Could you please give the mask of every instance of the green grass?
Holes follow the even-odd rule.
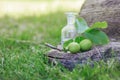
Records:
[[[23,16],[17,19],[15,18],[13,18],[9,16],[5,16],[1,18],[0,19],[0,36],[4,37],[5,38],[7,37],[16,39],[21,40],[27,40],[31,41],[36,42],[36,41],[41,43],[42,42],[44,41],[45,42],[57,43],[57,45],[60,41],[60,36],[62,27],[65,26],[66,22],[66,18],[64,14],[64,12],[57,11],[59,12],[55,13],[51,13],[47,15],[37,16]]]
[[[47,57],[43,55],[50,49],[45,46],[44,45],[45,42],[51,43],[51,44],[55,45],[59,44],[60,40],[60,36],[62,27],[65,26],[66,22],[66,18],[63,11],[59,11],[55,13],[50,13],[45,15],[37,16],[39,15],[27,16],[22,16],[18,18],[15,18],[11,16],[4,16],[1,18],[0,19],[0,80],[119,80],[120,78],[120,65],[116,63],[112,62],[115,60],[110,60],[110,64],[109,62],[105,63],[104,62],[96,63],[96,64],[93,68],[87,65],[83,66],[79,65],[72,71],[70,71],[65,68],[61,65],[60,64],[56,65],[55,66],[49,63]]]

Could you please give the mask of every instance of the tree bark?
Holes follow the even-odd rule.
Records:
[[[80,12],[80,16],[84,17],[87,21],[89,25],[90,25],[95,22],[100,21],[107,21],[109,26],[108,27],[105,31],[109,36],[110,37],[117,39],[119,39],[120,41],[120,0],[86,0],[86,1],[81,11]]]

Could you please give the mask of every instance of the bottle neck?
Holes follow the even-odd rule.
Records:
[[[73,15],[70,16],[69,14],[67,17],[67,25],[74,25],[75,23],[75,16]]]

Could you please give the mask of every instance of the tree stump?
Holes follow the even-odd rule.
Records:
[[[105,31],[109,36],[110,37],[120,40],[120,0],[91,0],[93,1],[89,0],[86,0],[86,1],[80,12],[80,16],[84,17],[87,21],[89,25],[90,25],[95,22],[98,21],[107,21],[108,23],[108,27]]]
[[[95,47],[89,51],[85,52],[81,52],[76,54],[67,53],[53,47],[54,49],[53,51],[53,49],[49,51],[47,55],[50,61],[54,63],[59,62],[64,66],[69,69],[72,70],[76,65],[80,64],[80,65],[88,63],[91,64],[95,62],[93,61],[98,61],[102,60],[106,61],[110,58],[118,59],[120,62],[120,42],[117,42],[116,43],[116,38],[119,41],[120,41],[120,0],[87,0],[85,4],[80,12],[80,16],[84,17],[87,21],[89,25],[90,25],[95,22],[100,21],[107,21],[108,23],[108,27],[105,31],[109,36],[112,39],[113,39],[109,44],[104,46],[99,46]],[[115,38],[115,41],[112,41],[114,40]]]
[[[110,58],[112,58],[120,60],[120,42],[112,42],[107,45],[103,46],[99,46],[95,47],[89,51],[85,52],[80,52],[76,54],[72,54],[68,52],[68,53],[58,50],[54,49],[50,50],[47,55],[50,61],[51,62],[56,64],[56,62],[60,62],[62,65],[71,70],[77,65],[79,64],[81,65],[85,64],[89,62],[89,63],[93,63],[94,61],[98,61],[102,60],[106,61]]]

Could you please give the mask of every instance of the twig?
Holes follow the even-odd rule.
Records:
[[[63,50],[56,47],[48,43],[45,43],[46,46],[51,48],[54,49],[61,51],[63,51]]]

